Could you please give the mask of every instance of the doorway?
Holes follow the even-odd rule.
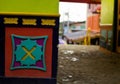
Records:
[[[59,37],[60,44],[77,44],[84,45],[82,44],[89,45],[99,45],[100,31],[100,27],[99,25],[100,21],[100,17],[101,5],[100,3],[98,4],[81,3],[66,2],[60,2],[59,10],[60,16],[60,20],[59,35],[60,39]]]

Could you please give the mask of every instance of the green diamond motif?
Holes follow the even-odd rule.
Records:
[[[10,68],[11,70],[20,69],[36,69],[46,71],[45,56],[44,57],[45,51],[46,43],[48,36],[39,36],[33,37],[27,36],[23,36],[13,35],[12,33],[12,38],[13,54],[11,68]]]
[[[29,38],[28,40],[22,41],[20,45],[17,46],[17,50],[15,51],[16,57],[16,61],[20,61],[22,65],[26,65],[28,67],[33,64],[36,64],[36,61],[41,60],[41,56],[43,53],[41,50],[42,47],[38,45],[37,44],[35,41],[31,41]]]

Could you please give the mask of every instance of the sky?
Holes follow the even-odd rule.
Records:
[[[70,3],[66,2],[60,2],[59,5],[60,21],[60,22],[65,21],[69,21],[67,20],[71,21],[75,21],[76,22],[81,21],[85,21],[87,16],[87,9],[88,5],[85,3],[72,3],[68,2]]]

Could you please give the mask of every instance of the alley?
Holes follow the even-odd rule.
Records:
[[[100,50],[99,46],[93,46],[75,45],[59,45],[58,65],[58,75],[57,79],[58,83],[56,84],[119,84],[120,82],[120,54],[110,53],[112,54],[106,54],[100,51],[99,48]]]

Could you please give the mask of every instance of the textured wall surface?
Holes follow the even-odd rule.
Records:
[[[30,13],[28,12],[33,13],[47,13],[51,14],[52,13],[53,14],[58,13],[59,0],[51,0],[53,1],[49,0],[0,0],[0,12],[26,12]]]
[[[102,4],[101,8],[102,6],[101,13],[101,24],[112,24],[113,23],[113,19],[114,5],[114,0],[102,0]]]

